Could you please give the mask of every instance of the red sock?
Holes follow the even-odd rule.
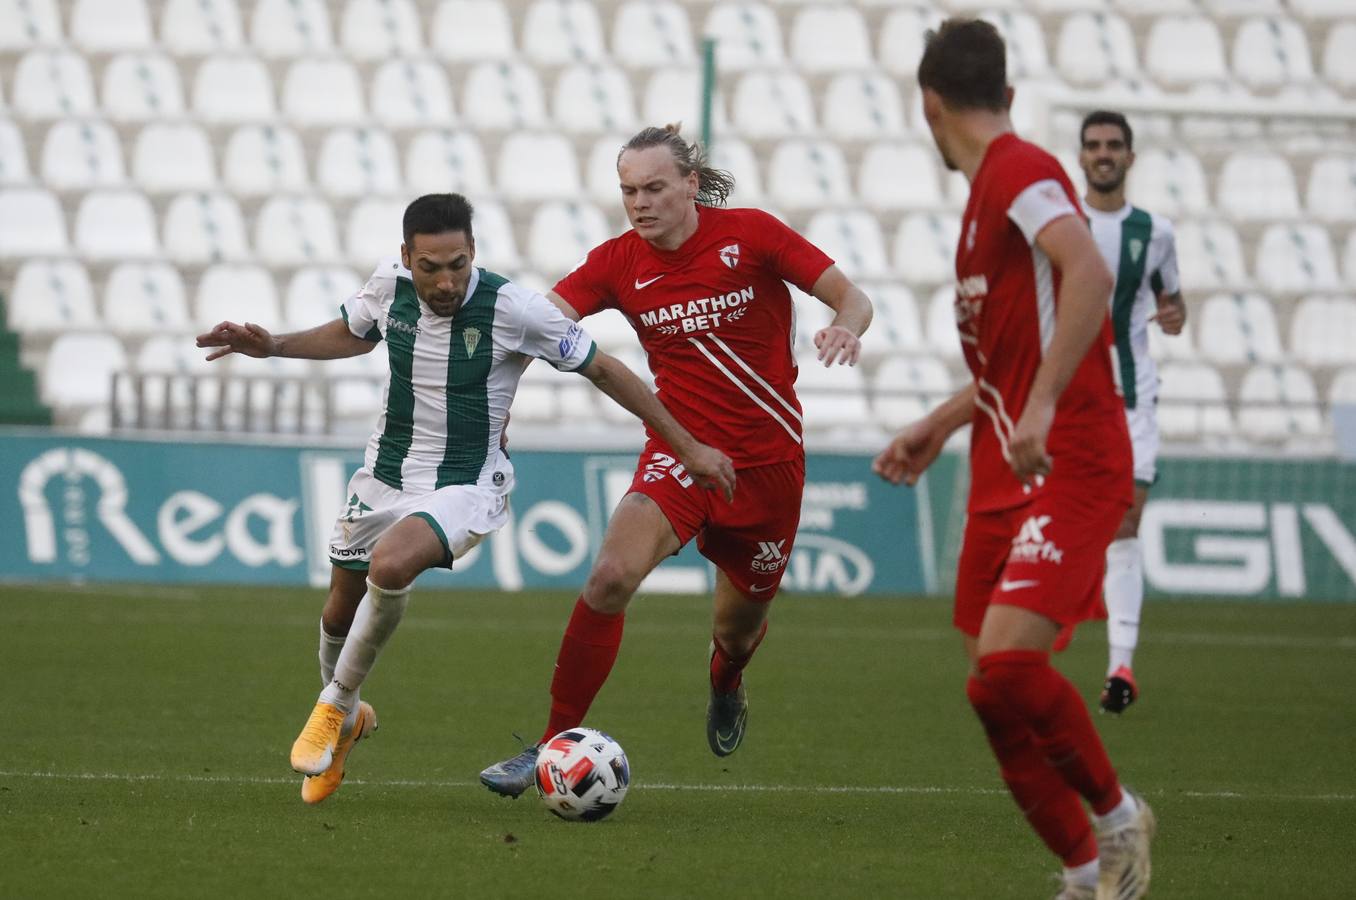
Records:
[[[1029,823],[1049,849],[1068,867],[1081,865],[1096,859],[1098,850],[1091,823],[1078,795],[1048,763],[1041,752],[1029,727],[1009,708],[992,688],[979,678],[971,677],[967,682],[967,694],[984,727],[992,749],[999,762],[1001,775],[1014,799]]]
[[[732,693],[739,685],[742,679],[742,672],[761,643],[767,631],[767,624],[765,620],[762,627],[749,650],[741,656],[735,657],[729,654],[718,638],[713,635],[714,650],[710,665],[710,675],[712,687],[719,693]]]
[[[610,614],[600,613],[588,607],[582,597],[576,603],[562,640],[551,685],[552,704],[548,725],[541,741],[547,740],[562,731],[580,725],[595,697],[610,673],[618,653],[623,633],[624,613]]]
[[[1084,703],[1071,683],[1049,664],[1048,654],[1042,651],[1013,650],[987,654],[978,660],[981,676],[1003,701],[1032,731],[1039,750],[1069,786],[1085,799],[1099,815],[1107,813],[1120,802],[1121,794],[1116,774]]]

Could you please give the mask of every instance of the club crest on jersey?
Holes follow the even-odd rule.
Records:
[[[1144,244],[1141,239],[1136,238],[1129,241],[1128,246],[1132,263],[1137,264],[1143,251]]]
[[[479,328],[472,326],[464,329],[463,334],[463,340],[468,358],[473,357],[476,348],[479,342],[481,335]]]
[[[732,269],[736,268],[739,262],[740,250],[738,243],[724,246],[718,251],[721,261],[728,267]]]

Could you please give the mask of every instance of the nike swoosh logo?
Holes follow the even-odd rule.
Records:
[[[1039,580],[1023,580],[1013,581],[1005,580],[1000,583],[999,587],[1001,591],[1007,592],[1035,586],[1039,584]]]
[[[773,588],[776,584],[770,584],[765,586],[753,585],[750,586],[750,592],[755,593],[764,592]]]
[[[643,282],[639,280],[635,280],[635,289],[640,290],[652,284],[665,276],[662,274],[659,276],[655,276],[655,277]]]

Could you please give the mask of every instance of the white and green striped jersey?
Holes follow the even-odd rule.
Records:
[[[1149,318],[1156,312],[1158,295],[1179,293],[1180,285],[1173,227],[1169,220],[1128,204],[1113,213],[1096,210],[1084,204],[1095,241],[1115,279],[1111,308],[1116,355],[1116,374],[1128,408],[1133,409],[1142,404],[1153,404],[1157,395],[1156,367],[1149,353],[1148,336]]]
[[[453,318],[438,316],[417,296],[409,271],[397,260],[384,260],[359,291],[343,303],[340,311],[353,335],[374,342],[385,340],[391,370],[384,411],[366,448],[365,465],[383,484],[404,491],[427,492],[450,485],[471,484],[507,490],[512,486],[514,469],[499,445],[505,420],[523,371],[533,358],[542,358],[561,371],[575,371],[589,364],[597,347],[582,327],[568,319],[545,297],[484,269],[474,269],[463,305]]]

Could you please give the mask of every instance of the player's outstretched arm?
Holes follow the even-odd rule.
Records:
[[[922,419],[912,422],[900,431],[873,461],[872,468],[877,475],[893,484],[903,483],[914,486],[928,466],[936,459],[951,434],[970,421],[974,410],[975,387],[971,382]]]
[[[288,357],[311,359],[331,359],[351,357],[370,352],[377,344],[352,335],[343,319],[337,319],[312,329],[280,335],[273,335],[261,326],[253,323],[238,324],[230,321],[222,322],[196,339],[196,347],[215,349],[206,358],[210,361],[235,353],[257,358]]]
[[[812,288],[812,295],[835,311],[835,316],[830,324],[815,334],[814,342],[818,352],[817,358],[827,367],[837,364],[856,365],[860,354],[860,338],[865,332],[873,317],[873,307],[867,295],[850,280],[836,265],[831,265],[816,281]]]
[[[687,471],[705,488],[722,491],[728,501],[732,499],[736,480],[732,461],[723,452],[699,442],[677,421],[639,377],[617,359],[599,351],[590,363],[579,371],[600,390],[643,421],[671,447]]]

